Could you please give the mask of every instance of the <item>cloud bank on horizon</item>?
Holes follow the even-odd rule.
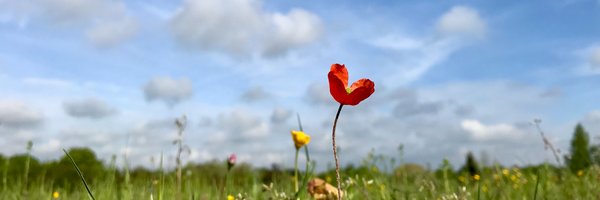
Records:
[[[507,165],[553,162],[552,154],[545,151],[535,129],[528,124],[535,118],[543,119],[542,127],[552,142],[565,152],[576,123],[581,122],[593,136],[600,134],[600,112],[593,100],[600,97],[597,86],[600,82],[600,25],[595,22],[600,15],[597,1],[489,1],[401,2],[319,1],[285,2],[262,0],[188,0],[177,1],[103,0],[36,0],[16,1],[0,0],[0,119],[0,153],[10,155],[24,152],[27,141],[34,141],[33,154],[42,159],[54,159],[61,156],[61,148],[84,145],[92,148],[103,159],[126,153],[134,165],[151,166],[150,158],[176,151],[170,142],[177,137],[174,119],[185,114],[189,124],[184,137],[192,152],[185,158],[192,163],[224,158],[234,151],[240,160],[259,166],[269,166],[273,163],[291,167],[293,146],[289,131],[297,128],[296,113],[301,117],[305,131],[311,135],[310,152],[322,170],[331,162],[330,129],[337,105],[329,93],[326,75],[332,63],[344,63],[352,71],[350,81],[367,76],[376,83],[377,92],[358,107],[348,107],[340,120],[339,135],[342,163],[357,163],[371,151],[397,157],[398,145],[404,145],[405,161],[437,166],[445,157],[458,166],[468,151],[490,156],[489,160]]]

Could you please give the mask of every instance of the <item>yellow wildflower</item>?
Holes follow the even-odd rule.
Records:
[[[577,172],[577,176],[582,177],[584,175],[584,171],[583,170],[580,170]]]
[[[59,193],[56,191],[52,193],[52,197],[55,199],[58,199],[59,197]]]
[[[473,177],[474,180],[479,181],[481,177],[480,176],[479,174],[475,174]]]
[[[513,182],[517,182],[517,179],[518,177],[514,175],[511,175],[510,178]]]
[[[310,142],[310,136],[301,131],[296,131],[292,130],[291,132],[292,136],[296,149],[299,149]]]
[[[227,198],[227,200],[235,200],[235,197],[232,195],[228,195]]]
[[[503,169],[502,172],[502,173],[504,176],[508,176],[510,173],[511,172],[507,169]]]

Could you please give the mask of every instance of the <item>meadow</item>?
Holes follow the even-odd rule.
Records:
[[[572,172],[566,168],[545,164],[530,166],[503,166],[499,165],[483,166],[473,176],[463,167],[457,170],[446,161],[435,169],[428,169],[417,164],[397,162],[391,158],[371,152],[357,166],[347,166],[341,169],[345,199],[581,199],[596,199],[600,197],[600,169],[597,165],[577,172]],[[319,178],[335,185],[335,169],[330,169],[320,173],[300,171],[301,185],[297,194],[294,188],[294,170],[274,166],[270,168],[256,168],[244,163],[236,163],[228,170],[228,160],[219,160],[203,163],[189,163],[182,167],[181,192],[177,193],[177,171],[163,169],[162,159],[158,160],[159,164],[155,169],[138,168],[130,170],[126,168],[121,169],[115,168],[116,156],[107,166],[96,159],[92,151],[86,148],[74,148],[69,151],[81,170],[95,199],[120,199],[124,200],[145,199],[176,199],[176,195],[181,195],[181,199],[229,199],[266,199],[312,199],[307,191],[306,179]],[[67,156],[59,160],[42,163],[27,154],[23,154],[2,159],[2,181],[0,199],[90,199],[85,187]]]

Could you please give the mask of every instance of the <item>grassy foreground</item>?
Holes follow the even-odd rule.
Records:
[[[600,199],[600,168],[596,166],[574,173],[564,168],[557,168],[550,165],[544,165],[525,167],[506,167],[498,166],[484,167],[479,174],[471,175],[453,171],[449,165],[442,165],[438,170],[428,170],[416,164],[407,164],[396,166],[381,157],[368,156],[359,167],[348,166],[342,170],[343,190],[346,194],[346,199],[519,199]],[[226,164],[216,161],[202,164],[189,164],[183,168],[182,191],[182,199],[227,199],[228,194],[238,199],[294,199],[293,170],[275,167],[268,169],[257,169],[245,164],[238,164],[228,173]],[[82,170],[96,199],[113,199],[126,200],[149,199],[155,200],[176,199],[176,172],[164,172],[158,168],[154,170],[140,169],[119,171],[113,167],[94,177],[87,177],[84,170]],[[45,171],[41,174],[24,181],[27,176],[6,180],[12,174],[3,174],[3,180],[0,190],[0,199],[90,199],[84,186],[81,181],[61,182],[44,178],[51,177],[52,171]],[[323,173],[310,175],[311,178],[320,178],[335,186],[335,174],[332,170]],[[301,187],[298,199],[311,199],[305,187]],[[69,170],[76,174],[74,168]]]

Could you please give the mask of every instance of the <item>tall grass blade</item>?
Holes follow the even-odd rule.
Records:
[[[536,200],[537,196],[538,190],[540,179],[539,172],[540,174],[540,170],[538,167],[536,174],[536,184],[534,192],[533,200]]]
[[[311,162],[309,156],[308,150],[308,146],[306,145],[304,148],[307,159],[306,164],[305,173],[302,179],[302,181],[298,191],[294,194],[295,199],[298,199],[299,195],[306,192],[306,189],[309,179],[314,172],[315,165],[314,162],[311,166]]]
[[[64,149],[63,150],[64,152],[69,158],[72,162],[75,168],[83,183],[89,195],[92,200],[96,200],[95,199],[85,179],[76,163],[69,153]]]
[[[32,146],[33,144],[31,140],[27,142],[26,150],[27,148],[27,155],[25,163],[24,183],[22,194],[27,198],[28,194],[28,188],[29,184],[28,181],[30,165],[31,158],[31,154]]]
[[[477,188],[478,186],[477,191],[477,200],[480,200],[481,198],[481,183],[479,180],[477,183]]]

